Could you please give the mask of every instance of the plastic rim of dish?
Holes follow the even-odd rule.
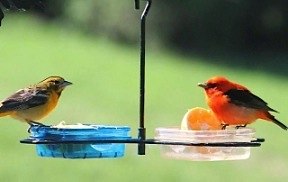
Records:
[[[71,143],[65,143],[65,141],[78,141],[103,140],[107,139],[111,140],[124,139],[128,139],[132,137],[128,135],[131,127],[125,126],[99,125],[94,125],[86,124],[82,127],[72,128],[74,127],[61,128],[46,126],[33,126],[31,129],[31,134],[29,138],[40,141],[48,141],[46,140],[61,142],[56,144],[37,144],[36,149],[37,155],[42,157],[65,158],[70,158],[74,159],[81,158],[116,158],[123,157],[125,153],[125,144],[119,143],[87,143],[83,144]]]
[[[179,142],[202,143],[207,143],[230,142],[250,142],[253,138],[254,133],[255,135],[255,130],[251,128],[241,128],[237,129],[233,128],[228,128],[225,130],[182,130],[178,127],[162,127],[160,128],[156,128],[156,134],[155,139],[161,141],[175,141]],[[207,146],[203,147],[197,146],[166,145],[161,145],[161,155],[167,158],[176,159],[190,160],[195,161],[206,161],[229,160],[236,160],[245,159],[249,158],[250,154],[250,147],[211,147]]]

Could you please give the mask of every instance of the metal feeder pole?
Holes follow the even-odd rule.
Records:
[[[150,9],[151,5],[151,0],[146,0],[146,5],[141,16],[140,36],[140,101],[139,120],[138,137],[139,141],[138,148],[138,155],[145,155],[145,147],[146,133],[146,129],[144,124],[145,122],[145,117],[144,119],[145,111],[144,113],[145,105],[145,29],[146,17]],[[139,9],[139,0],[135,0],[135,9]]]

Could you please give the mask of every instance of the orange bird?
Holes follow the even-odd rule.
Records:
[[[219,120],[223,123],[223,129],[229,125],[236,125],[236,128],[240,127],[244,127],[248,124],[252,124],[255,120],[260,119],[271,121],[276,124],[283,129],[287,131],[288,127],[279,121],[272,115],[268,112],[277,112],[277,111],[269,107],[266,102],[259,97],[250,92],[247,88],[237,83],[230,81],[225,78],[220,76],[216,76],[209,79],[204,83],[200,83],[197,85],[205,89],[206,97],[206,101],[208,105],[214,113]]]
[[[26,122],[31,126],[34,125],[43,125],[42,123],[36,122],[41,119],[50,113],[56,106],[59,98],[61,94],[65,87],[72,84],[72,83],[65,80],[61,77],[57,76],[50,76],[44,80],[32,86],[27,87],[19,90],[7,98],[3,100],[0,104],[0,117],[6,116],[10,116],[18,120]]]

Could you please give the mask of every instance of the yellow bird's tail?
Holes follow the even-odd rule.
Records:
[[[0,117],[2,117],[7,116],[13,114],[10,112],[2,112],[4,113],[0,113]]]

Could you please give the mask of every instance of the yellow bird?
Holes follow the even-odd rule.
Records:
[[[62,92],[66,86],[73,84],[65,80],[61,77],[57,76],[50,76],[44,80],[32,86],[27,87],[19,90],[18,91],[2,101],[0,104],[0,117],[6,116],[10,116],[18,120],[26,122],[31,126],[36,125],[44,125],[37,121],[41,119],[50,113],[56,106],[60,97]]]

